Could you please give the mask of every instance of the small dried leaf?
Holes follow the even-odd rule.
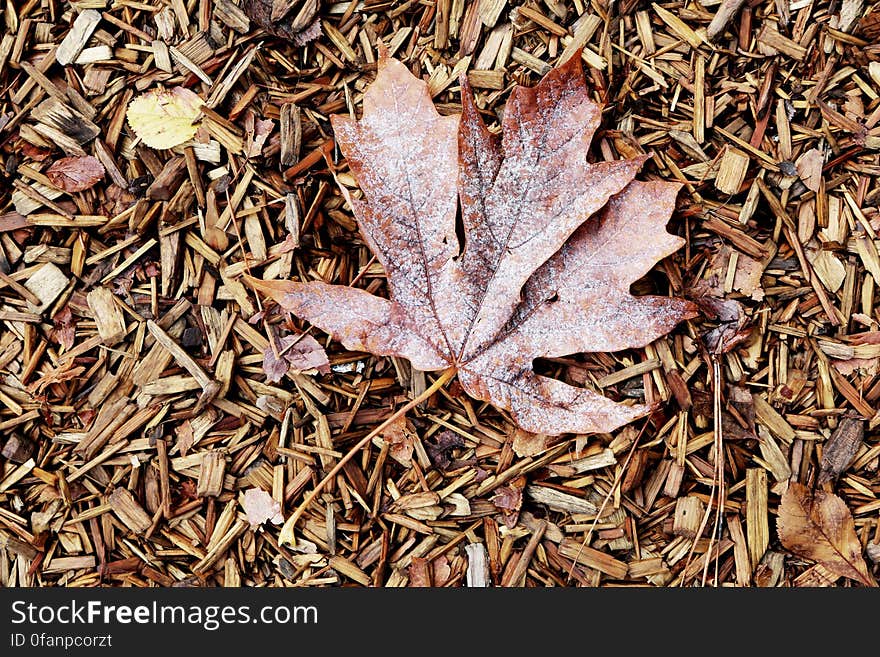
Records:
[[[395,421],[389,424],[381,434],[382,439],[389,445],[389,454],[399,463],[405,467],[411,467],[411,460],[414,449],[413,438],[407,427],[406,416],[402,416]]]
[[[261,410],[279,421],[281,421],[286,406],[283,400],[275,396],[269,395],[259,395],[255,401],[255,405]]]
[[[41,162],[47,158],[52,153],[52,149],[36,146],[25,141],[26,142],[22,142],[21,149],[22,154],[38,162]]]
[[[75,340],[76,321],[73,316],[69,305],[65,305],[63,309],[58,312],[53,319],[54,331],[54,335],[60,345],[69,350],[73,347]]]
[[[433,439],[426,441],[425,447],[431,461],[434,466],[442,470],[447,469],[452,463],[452,452],[465,446],[464,439],[456,433],[449,430],[445,430],[438,433]]]
[[[177,437],[176,446],[182,456],[186,456],[189,450],[192,446],[195,440],[194,433],[190,420],[185,420],[175,427],[174,430]]]
[[[507,527],[512,528],[516,526],[521,508],[523,499],[523,492],[526,482],[526,477],[518,477],[513,480],[508,485],[497,488],[493,496],[490,500],[493,504],[501,513]]]
[[[290,365],[284,356],[276,356],[274,348],[270,345],[264,349],[262,367],[263,371],[266,375],[267,381],[271,383],[276,383],[282,380],[289,370]]]
[[[274,122],[271,120],[256,119],[252,111],[246,114],[246,145],[245,143],[246,154],[248,158],[256,158],[261,156],[263,148],[267,139],[274,128]]]
[[[276,525],[281,524],[284,520],[281,510],[281,505],[267,492],[259,488],[250,488],[243,492],[240,500],[248,519],[251,529],[255,529],[268,521]]]
[[[80,157],[66,157],[56,161],[46,170],[46,175],[55,186],[69,193],[81,192],[92,187],[102,179],[105,173],[105,169],[99,160],[92,156],[84,156]]]
[[[154,89],[139,96],[130,103],[127,112],[127,119],[133,131],[147,146],[157,149],[169,149],[184,143],[194,137],[199,127],[196,122],[204,102],[197,94],[183,87],[175,87],[171,89]]]
[[[756,439],[755,426],[756,413],[751,393],[745,388],[733,385],[727,385],[727,404],[722,409],[721,423],[724,437],[731,440]]]
[[[816,561],[835,574],[858,581],[868,586],[876,585],[861,554],[861,545],[856,534],[853,519],[844,501],[836,495],[820,490],[812,491],[798,482],[791,482],[787,490],[782,496],[777,523],[780,540],[783,546],[799,556]]]
[[[271,345],[267,346],[263,355],[263,368],[269,382],[279,382],[290,369],[297,372],[318,371],[324,374],[330,373],[329,359],[323,347],[311,336],[304,334],[298,336],[294,335],[286,336],[278,340],[278,357]]]
[[[805,152],[797,159],[796,164],[797,172],[806,187],[814,192],[818,192],[820,187],[822,176],[822,170],[824,162],[824,158],[820,150],[813,148]]]
[[[513,440],[513,449],[515,454],[521,458],[535,456],[545,451],[551,446],[554,441],[551,437],[544,434],[535,434],[518,428],[514,431]]]
[[[329,360],[325,350],[316,339],[309,335],[301,335],[299,336],[287,336],[281,339],[283,353],[293,370],[300,372],[306,372],[312,370],[316,370],[324,374],[330,374]]]
[[[703,339],[710,352],[717,353],[727,353],[735,347],[748,339],[751,333],[748,315],[739,301],[708,296],[695,299],[697,303],[707,315],[719,322],[717,327],[704,333]]]

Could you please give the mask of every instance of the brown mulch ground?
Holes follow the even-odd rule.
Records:
[[[775,523],[780,495],[790,480],[831,491],[846,501],[866,560],[876,576],[880,539],[880,366],[877,299],[880,168],[880,8],[858,0],[746,2],[521,2],[444,0],[321,3],[316,24],[307,2],[295,3],[281,36],[270,35],[241,10],[264,12],[258,0],[216,0],[37,2],[6,3],[0,35],[0,586],[256,586],[675,585],[848,586],[853,582],[783,548]],[[428,82],[441,113],[459,110],[458,72],[467,71],[487,117],[499,116],[513,84],[533,84],[567,51],[581,47],[594,97],[605,104],[605,120],[593,146],[605,158],[652,153],[641,177],[682,181],[680,206],[669,227],[688,243],[633,289],[702,298],[707,317],[687,322],[645,349],[558,359],[541,366],[566,381],[658,405],[656,413],[611,435],[547,437],[519,433],[503,413],[465,397],[453,382],[409,415],[406,427],[374,439],[310,505],[296,527],[297,545],[279,545],[277,524],[250,525],[244,492],[262,488],[288,518],[318,482],[356,442],[434,380],[401,361],[348,352],[313,329],[330,356],[331,372],[291,372],[278,383],[268,382],[262,366],[267,345],[306,328],[241,285],[240,274],[357,284],[381,295],[384,277],[362,240],[333,179],[355,186],[333,145],[330,114],[358,111],[363,88],[373,77],[377,39]],[[124,119],[130,99],[158,85],[188,87],[207,100],[202,143],[166,151],[140,144]],[[87,191],[65,193],[45,173],[57,159],[88,154],[100,159],[107,175]],[[852,457],[837,466],[824,453],[832,435],[856,426]],[[726,499],[716,524],[719,483]],[[214,399],[202,390],[219,381]]]

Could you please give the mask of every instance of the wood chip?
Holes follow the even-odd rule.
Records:
[[[737,194],[740,190],[748,170],[750,160],[748,155],[741,150],[734,148],[730,148],[725,151],[720,163],[718,172],[714,182],[715,187],[721,192],[727,194]]]
[[[121,341],[126,332],[125,319],[113,293],[105,287],[98,287],[87,294],[87,302],[98,329],[99,334],[105,345],[111,346]]]
[[[101,13],[93,9],[86,9],[80,13],[74,21],[71,29],[59,45],[55,54],[56,61],[63,66],[71,64],[80,54],[101,20]]]
[[[116,487],[109,497],[108,501],[113,512],[126,527],[135,534],[142,534],[148,530],[152,523],[150,518],[141,506],[127,489]]]

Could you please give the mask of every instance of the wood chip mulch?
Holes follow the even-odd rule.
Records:
[[[878,300],[880,211],[880,7],[861,0],[508,2],[501,0],[294,2],[283,29],[253,20],[261,0],[85,0],[4,4],[0,43],[0,586],[535,586],[854,585],[781,546],[775,522],[781,489],[790,479],[833,491],[847,503],[867,559],[880,559],[880,352]],[[461,395],[454,381],[357,455],[309,506],[296,526],[296,545],[278,544],[280,525],[351,446],[434,380],[399,361],[351,352],[275,308],[239,281],[242,274],[358,285],[382,295],[384,275],[363,242],[337,185],[357,187],[334,146],[330,114],[359,112],[363,89],[374,77],[378,40],[427,81],[441,113],[460,110],[458,73],[467,72],[486,118],[498,120],[513,84],[532,85],[559,60],[581,47],[592,93],[606,108],[594,155],[607,159],[651,154],[641,177],[681,181],[684,189],[670,229],[688,242],[633,289],[702,299],[706,313],[644,349],[557,359],[541,367],[566,381],[658,405],[656,414],[610,435],[548,437],[523,434],[499,411]],[[201,141],[165,152],[139,142],[124,118],[131,99],[156,86],[190,88],[206,101]],[[263,369],[264,353],[305,330],[328,350],[331,371],[294,371],[272,384]],[[65,193],[44,172],[62,156],[94,155],[107,174],[87,191]],[[822,454],[838,426],[859,428],[854,456],[827,477]],[[724,483],[725,506],[706,509]]]

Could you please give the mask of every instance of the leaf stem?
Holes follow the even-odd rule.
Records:
[[[339,473],[350,460],[376,436],[407,412],[430,397],[455,376],[456,368],[450,368],[443,371],[434,383],[423,392],[400,408],[353,446],[303,500],[293,513],[285,522],[279,534],[279,544],[294,544],[294,527],[298,521],[317,496]]]

